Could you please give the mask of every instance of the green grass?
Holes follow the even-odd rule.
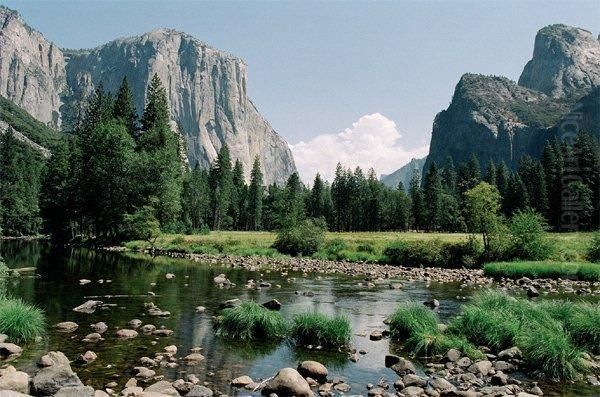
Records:
[[[393,338],[405,338],[409,337],[418,331],[433,333],[438,329],[438,321],[436,316],[432,310],[420,303],[414,302],[406,302],[399,305],[396,310],[389,319],[390,332]]]
[[[406,302],[399,305],[389,320],[390,330],[393,339],[404,341],[405,347],[414,353],[420,355],[427,355],[444,354],[449,350],[453,348],[460,350],[462,353],[473,359],[482,358],[483,354],[472,344],[465,338],[461,336],[443,333],[438,329],[438,318],[432,310],[420,303],[414,302]]]
[[[524,360],[527,366],[542,377],[559,380],[571,380],[587,370],[582,361],[583,350],[597,351],[600,334],[599,323],[600,313],[598,305],[560,301],[536,303],[523,299],[511,297],[501,292],[489,291],[475,295],[473,300],[464,307],[461,315],[451,320],[447,333],[464,337],[475,345],[484,345],[496,352],[516,345],[522,351]]]
[[[308,345],[321,346],[327,348],[336,348],[345,346],[349,343],[351,336],[351,327],[348,317],[341,315],[329,316],[319,313],[303,313],[294,316],[291,328],[291,336],[297,345],[304,346]]]
[[[495,262],[484,265],[484,272],[486,276],[497,278],[504,277],[516,279],[521,277],[538,278],[548,278],[552,279],[563,278],[573,278],[585,281],[600,281],[600,264],[585,262],[565,262],[543,261],[538,262],[534,261],[517,261],[513,262]]]
[[[40,309],[25,303],[19,299],[14,299],[2,298],[0,301],[0,333],[8,335],[10,341],[17,342],[26,342],[32,340],[37,337],[43,335],[45,328],[45,318],[44,313]]]
[[[558,380],[573,380],[577,378],[580,372],[586,371],[582,364],[581,357],[582,351],[574,346],[568,334],[564,332],[557,332],[555,329],[542,327],[540,328],[530,329],[521,333],[517,340],[517,344],[526,360],[528,366],[543,377]]]
[[[282,316],[277,312],[268,310],[256,302],[248,301],[237,307],[224,310],[218,325],[217,335],[231,339],[244,340],[262,341],[278,339],[285,337],[288,327]]]
[[[354,262],[386,262],[384,251],[387,246],[398,241],[412,242],[419,241],[432,241],[437,240],[444,243],[466,243],[470,235],[461,233],[374,232],[347,232],[343,233],[327,232],[323,247],[313,257],[322,259],[343,260]],[[176,234],[163,234],[156,240],[156,248],[181,252],[212,254],[278,256],[284,256],[271,248],[275,240],[275,233],[263,232],[220,231],[207,234],[184,235]],[[584,261],[594,233],[548,233],[548,239],[554,248],[552,260],[559,261]],[[132,241],[124,245],[131,249],[140,249],[148,247],[148,242]],[[475,237],[480,241],[480,236]]]

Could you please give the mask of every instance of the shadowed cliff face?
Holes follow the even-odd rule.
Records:
[[[556,136],[562,119],[575,112],[579,119],[578,128],[600,135],[599,127],[593,124],[599,119],[600,106],[593,106],[598,103],[600,92],[597,88],[600,84],[600,44],[590,33],[584,30],[563,25],[551,25],[540,30],[536,37],[533,59],[526,64],[518,84],[504,77],[487,76],[468,74],[463,75],[456,87],[450,106],[438,114],[434,120],[429,154],[424,170],[428,169],[432,162],[443,165],[447,156],[452,156],[455,163],[466,162],[474,152],[483,167],[491,159],[496,162],[505,161],[509,167],[515,167],[523,155],[540,156],[546,141]]]
[[[542,92],[555,98],[566,98],[575,100],[590,92],[596,86],[600,86],[600,42],[589,31],[564,25],[550,25],[540,30],[536,35],[534,48],[533,57],[526,65],[519,79],[519,85]]]
[[[247,95],[247,80],[246,65],[241,59],[215,49],[184,33],[166,29],[155,30],[140,36],[116,40],[92,50],[61,50],[49,42],[39,33],[28,27],[16,12],[0,7],[0,94],[12,100],[43,122],[65,129],[76,119],[80,106],[101,81],[108,91],[115,92],[126,75],[134,93],[135,104],[140,115],[144,106],[146,89],[154,73],[160,77],[168,93],[174,130],[178,128],[184,139],[189,163],[208,167],[222,146],[227,144],[233,157],[242,161],[248,178],[255,156],[260,158],[263,169],[265,183],[283,183],[296,169],[291,152],[287,144],[260,114]]]

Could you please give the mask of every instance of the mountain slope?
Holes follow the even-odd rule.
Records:
[[[289,146],[259,113],[247,94],[247,67],[241,59],[210,47],[185,33],[167,29],[160,29],[139,36],[115,40],[92,50],[61,50],[25,24],[16,12],[0,7],[0,50],[0,93],[28,111],[38,119],[52,126],[67,129],[91,92],[102,82],[107,90],[115,92],[124,77],[128,78],[134,92],[134,100],[139,113],[143,110],[147,87],[154,73],[158,74],[167,90],[174,130],[178,128],[185,139],[185,145],[190,165],[209,166],[225,143],[229,148],[233,159],[240,159],[248,177],[255,155],[261,159],[265,183],[283,183],[296,169]]]
[[[424,158],[418,159],[413,158],[411,161],[399,169],[388,175],[381,175],[380,181],[387,186],[393,188],[397,188],[401,181],[405,190],[408,190],[411,179],[415,170],[422,174],[423,167],[426,161],[427,157],[426,155]]]
[[[531,60],[527,63],[519,79],[519,85],[541,92],[556,98],[562,98],[577,99],[588,93],[595,87],[600,85],[600,42],[589,31],[564,25],[558,24],[542,28],[536,35],[533,56]]]
[[[592,132],[598,131],[600,85],[600,44],[587,31],[562,25],[551,25],[540,30],[536,37],[533,59],[525,66],[518,85],[507,78],[469,74],[463,75],[457,85],[450,105],[436,116],[433,125],[430,151],[424,170],[428,169],[432,162],[443,165],[447,156],[451,156],[456,164],[467,161],[473,153],[477,156],[482,167],[490,159],[496,162],[505,161],[509,167],[515,167],[523,155],[539,156],[547,140],[560,135],[560,126],[569,124],[574,131],[586,130]]]

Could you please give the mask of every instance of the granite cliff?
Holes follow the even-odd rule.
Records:
[[[247,94],[247,68],[243,60],[211,47],[187,34],[169,29],[160,29],[135,37],[118,39],[91,50],[63,50],[47,40],[42,34],[29,27],[15,11],[0,6],[0,95],[6,97],[41,121],[58,129],[68,130],[71,122],[80,105],[101,81],[108,91],[114,92],[126,75],[134,92],[135,105],[140,113],[143,109],[146,89],[154,73],[158,74],[166,88],[169,97],[173,125],[184,138],[189,163],[208,167],[222,146],[227,144],[233,159],[242,160],[248,178],[255,156],[259,156],[263,169],[265,183],[283,183],[296,169],[289,146],[259,113]]]

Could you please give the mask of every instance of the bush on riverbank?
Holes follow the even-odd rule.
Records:
[[[563,278],[574,278],[585,281],[600,281],[600,264],[585,262],[563,262],[543,261],[539,262],[531,261],[516,261],[514,262],[495,262],[484,265],[484,272],[486,276],[496,278],[503,277],[517,279],[522,277],[535,278],[548,278],[552,279]]]
[[[480,243],[476,238],[470,237],[466,241],[453,243],[445,242],[438,239],[433,240],[413,241],[397,241],[387,246],[384,251],[387,261],[392,264],[406,266],[445,267],[449,268],[464,267],[473,267],[480,263],[483,251]]]
[[[304,346],[310,345],[331,348],[337,348],[345,346],[349,343],[351,336],[351,327],[349,319],[344,315],[329,316],[319,313],[302,313],[294,316],[291,328],[291,337],[297,345]]]
[[[248,301],[235,308],[225,309],[219,321],[218,326],[217,335],[232,339],[245,340],[268,340],[279,339],[284,338],[288,330],[288,326],[282,316],[277,312],[271,311],[256,302]]]
[[[596,232],[598,233],[595,233],[587,249],[586,256],[589,261],[597,263],[600,263],[600,232]]]
[[[320,249],[325,239],[326,226],[317,220],[309,219],[297,222],[297,224],[284,228],[278,232],[273,247],[282,253],[294,256],[302,255],[303,256],[310,256]]]
[[[11,341],[20,342],[24,342],[32,340],[42,335],[45,329],[45,316],[41,310],[31,305],[25,303],[19,299],[0,298],[0,333],[6,334]]]

